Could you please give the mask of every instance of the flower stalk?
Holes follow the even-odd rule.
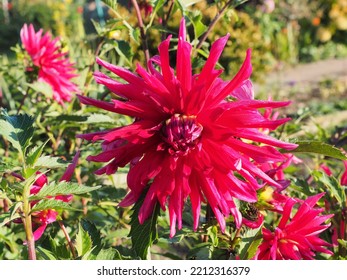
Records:
[[[31,208],[29,200],[30,192],[30,188],[31,184],[29,179],[28,181],[29,181],[25,186],[23,192],[23,212],[24,216],[23,221],[24,226],[26,235],[26,243],[28,250],[28,258],[31,260],[36,260],[35,243],[35,242],[32,229]]]
[[[138,21],[138,26],[139,24],[141,38],[143,50],[145,55],[146,64],[146,66],[150,58],[148,45],[147,40],[146,32],[145,29],[142,18],[140,9],[136,0],[131,0],[132,3],[134,7]]]

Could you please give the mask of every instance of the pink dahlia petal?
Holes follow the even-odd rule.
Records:
[[[347,161],[343,161],[345,170],[342,175],[341,178],[340,183],[341,181],[341,185],[346,186],[347,186]]]
[[[252,72],[251,57],[251,49],[248,49],[247,51],[245,60],[239,71],[236,75],[224,88],[216,97],[213,102],[219,103],[241,85],[245,80],[249,79],[250,76]]]
[[[111,102],[98,101],[84,96],[79,96],[80,102],[112,112],[133,117],[133,123],[109,130],[78,136],[89,141],[101,141],[102,152],[96,155],[89,156],[88,160],[103,162],[104,166],[94,173],[99,174],[113,174],[118,168],[130,164],[130,169],[127,180],[130,191],[119,206],[129,206],[137,201],[146,189],[147,193],[139,214],[139,219],[142,224],[151,214],[158,202],[164,212],[168,207],[170,219],[170,237],[182,226],[182,215],[187,198],[191,203],[194,230],[198,229],[201,204],[208,203],[215,215],[220,227],[224,231],[226,227],[225,218],[232,215],[238,228],[242,225],[242,216],[233,199],[249,202],[257,202],[257,192],[266,182],[279,189],[283,187],[260,166],[265,163],[280,165],[289,159],[275,148],[295,149],[296,145],[277,140],[263,132],[274,129],[290,119],[280,119],[263,116],[259,109],[275,108],[287,106],[289,102],[262,101],[254,100],[253,86],[249,79],[252,69],[250,58],[251,50],[247,51],[246,58],[240,70],[231,81],[223,81],[219,76],[224,71],[215,68],[228,39],[228,35],[219,39],[212,45],[209,56],[200,73],[192,69],[191,58],[192,45],[186,40],[185,22],[183,18],[180,24],[176,58],[176,69],[171,67],[169,50],[171,35],[158,46],[159,55],[152,57],[148,62],[148,70],[138,65],[134,74],[128,70],[97,59],[98,64],[120,77],[125,83],[117,81],[97,71],[94,75],[96,82],[107,87],[119,97]]]

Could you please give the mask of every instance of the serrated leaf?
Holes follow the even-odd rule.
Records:
[[[2,110],[0,117],[0,132],[21,154],[24,157],[26,149],[29,145],[34,132],[33,122],[34,124],[34,118],[28,115],[24,114],[9,116],[5,110]]]
[[[47,200],[42,200],[38,202],[38,203],[34,205],[31,211],[31,213],[48,209],[61,210],[72,210],[79,211],[79,209],[76,209],[72,207],[67,203],[63,201],[59,200],[51,199],[45,199]]]
[[[42,247],[38,246],[37,247],[36,249],[38,253],[38,256],[42,258],[44,260],[57,260],[57,259],[52,252]]]
[[[84,230],[81,224],[79,224],[79,230],[76,236],[75,246],[78,254],[78,256],[83,256],[92,250],[93,244],[92,245],[92,240],[90,236],[87,231]]]
[[[132,208],[133,212],[131,216],[131,222],[130,220],[131,229],[129,235],[132,241],[132,247],[141,259],[147,259],[150,246],[152,245],[152,243],[158,239],[157,224],[157,219],[160,212],[160,208],[158,202],[154,207],[154,211],[146,221],[142,224],[140,224],[138,219],[139,211],[143,203],[147,191],[146,189],[141,196]]]
[[[117,0],[102,0],[102,2],[103,2],[112,9],[115,10],[116,10],[117,6]]]
[[[118,250],[117,250],[113,248],[110,248],[106,249],[102,249],[98,254],[96,257],[96,260],[122,260],[122,257]]]
[[[89,116],[88,116],[86,121],[83,122],[87,124],[105,123],[114,123],[114,119],[106,115],[100,114],[93,114]]]
[[[37,81],[31,84],[27,84],[28,86],[37,92],[39,92],[43,94],[48,98],[51,99],[53,96],[53,90],[51,86],[48,83],[44,82]]]
[[[89,235],[92,241],[93,247],[94,248],[92,252],[93,254],[94,255],[98,253],[101,249],[101,245],[102,241],[100,235],[100,231],[96,228],[95,224],[85,219],[81,219],[81,221],[80,223],[84,231],[86,231]]]
[[[39,146],[35,146],[34,148],[30,150],[26,158],[26,161],[28,165],[34,165],[38,159],[41,155],[45,146],[48,142],[49,140],[46,141],[46,142]]]
[[[64,160],[58,157],[44,156],[40,156],[42,157],[39,157],[34,165],[34,167],[43,168],[63,168],[67,167],[68,164],[69,163]]]
[[[72,122],[84,123],[88,124],[107,123],[114,123],[114,119],[109,116],[102,114],[96,114],[96,113],[88,116],[76,115],[60,115],[54,118],[54,121],[59,122],[63,121]]]
[[[323,172],[315,170],[312,173],[312,174],[317,182],[323,184],[326,189],[328,189],[329,193],[336,199],[339,204],[345,206],[346,202],[346,197],[345,188],[341,185],[337,179],[332,176],[329,176]]]
[[[262,237],[261,228],[256,229],[248,230],[242,237],[239,250],[240,259],[243,260],[248,260],[254,257],[260,244],[262,240]]]
[[[0,214],[0,227],[1,227],[5,225],[9,222],[15,219],[21,218],[19,217],[21,216],[17,213],[16,213],[12,215],[10,214],[12,213],[2,213],[4,214]]]
[[[58,183],[54,182],[49,183],[51,184],[46,185],[35,195],[30,197],[30,200],[36,200],[51,196],[51,197],[59,195],[77,195],[90,192],[98,189],[102,187],[100,186],[89,187],[75,183],[63,181]]]
[[[312,141],[308,140],[308,141],[304,140],[306,141],[297,141],[293,143],[300,145],[295,149],[289,151],[281,149],[280,151],[284,153],[314,153],[319,154],[330,157],[342,160],[347,160],[347,158],[345,154],[339,149],[331,145],[318,141]]]

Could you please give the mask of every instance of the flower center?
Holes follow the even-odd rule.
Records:
[[[162,138],[168,145],[168,150],[170,154],[175,155],[185,155],[191,150],[195,148],[198,142],[202,132],[203,128],[196,120],[196,116],[188,116],[176,114],[169,119],[165,122],[162,128],[161,133]]]

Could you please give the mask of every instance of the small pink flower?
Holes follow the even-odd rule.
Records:
[[[251,50],[247,51],[245,60],[239,71],[231,81],[224,81],[219,77],[223,71],[215,67],[228,39],[228,35],[219,39],[212,45],[209,56],[200,73],[193,74],[191,59],[192,45],[186,41],[186,28],[183,18],[179,30],[176,60],[176,71],[170,66],[170,36],[159,45],[159,55],[151,58],[148,64],[149,72],[137,64],[136,75],[125,69],[97,59],[98,63],[127,82],[121,83],[100,72],[93,73],[97,82],[106,86],[119,97],[109,102],[100,101],[83,96],[78,96],[82,103],[116,113],[134,117],[134,122],[126,126],[78,136],[89,141],[102,141],[102,151],[99,155],[89,156],[88,160],[105,163],[104,167],[96,171],[96,174],[114,174],[118,168],[130,164],[127,180],[130,192],[119,205],[124,207],[134,204],[151,182],[145,199],[139,213],[139,220],[141,224],[151,215],[157,201],[165,211],[168,206],[171,226],[170,236],[174,235],[177,227],[182,229],[182,213],[185,202],[190,197],[194,222],[194,230],[198,227],[201,204],[206,201],[210,204],[223,232],[226,226],[225,218],[232,215],[238,228],[242,223],[242,216],[234,201],[234,198],[254,204],[257,200],[257,191],[265,183],[280,188],[281,186],[257,166],[262,163],[268,162],[272,163],[285,161],[286,157],[277,151],[275,147],[294,149],[297,145],[283,142],[260,132],[260,128],[274,130],[289,119],[268,120],[259,112],[259,108],[276,108],[288,105],[290,102],[261,101],[253,99],[253,87],[249,79],[252,71],[251,60]]]
[[[323,193],[317,195],[309,197],[300,203],[294,199],[290,199],[285,203],[282,217],[278,225],[273,232],[265,228],[262,229],[263,237],[263,242],[259,247],[255,259],[271,260],[290,260],[311,259],[315,256],[315,252],[320,252],[328,254],[332,254],[332,252],[324,247],[331,246],[331,244],[319,238],[318,235],[329,227],[331,225],[323,223],[333,216],[333,214],[327,215],[320,215],[324,210],[324,208],[315,208],[316,202],[325,194]],[[299,208],[292,218],[294,204],[299,204]]]
[[[25,24],[24,25],[20,32],[22,43],[25,49],[31,58],[33,65],[38,68],[38,80],[46,83],[51,86],[53,93],[53,97],[59,104],[63,104],[66,101],[70,101],[72,96],[72,92],[79,92],[78,86],[71,82],[71,79],[77,76],[76,71],[73,67],[73,63],[69,62],[68,58],[66,58],[67,54],[62,52],[58,44],[57,45],[59,38],[52,39],[50,34],[48,32],[43,35],[43,30],[41,29],[36,33],[32,24],[29,25]],[[30,69],[35,70],[31,67],[27,68]]]

